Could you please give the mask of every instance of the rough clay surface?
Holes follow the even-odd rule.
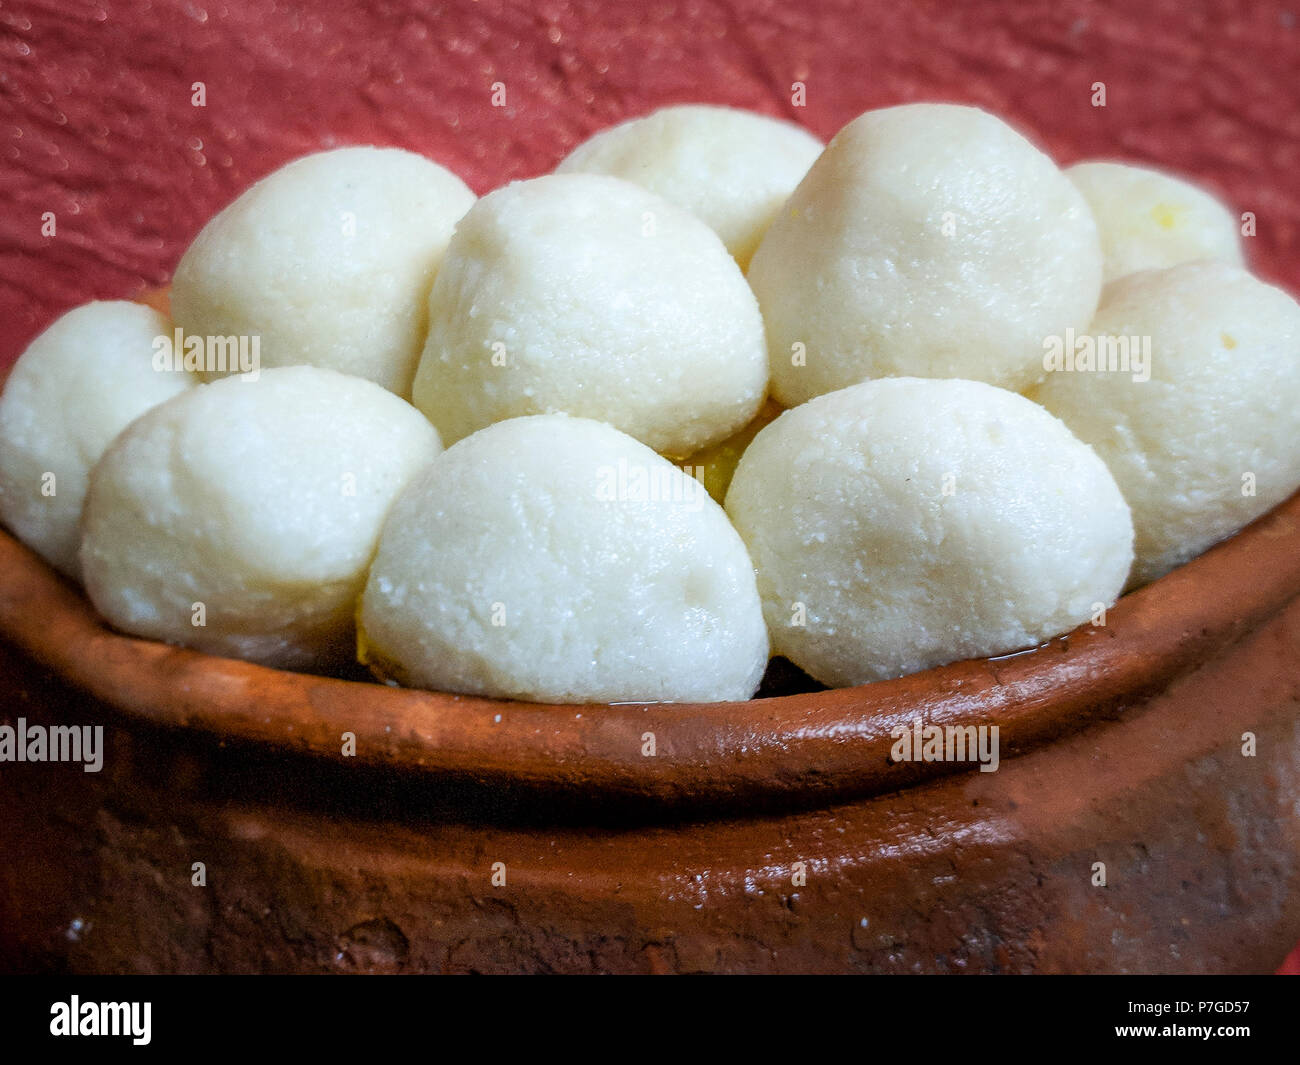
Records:
[[[557,171],[602,173],[635,182],[696,215],[717,232],[742,268],[746,267],[767,227],[823,149],[822,142],[795,124],[737,109],[687,105],[665,108],[606,130],[582,144],[561,162]]]
[[[207,224],[179,262],[170,293],[176,323],[192,336],[259,336],[262,364],[269,367],[308,364],[364,377],[406,397],[427,326],[427,294],[456,222],[474,202],[473,194],[456,175],[413,152],[362,147],[313,154],[292,163],[257,183]]]
[[[976,382],[890,379],[842,389],[787,412],[759,433],[740,461],[727,496],[727,510],[752,553],[775,650],[829,686],[846,686],[901,675],[952,661],[1017,651],[1068,631],[1116,599],[1129,572],[1133,535],[1129,510],[1101,460],[1055,419],[1021,396]]]
[[[1140,382],[1124,372],[1053,372],[1032,395],[1094,447],[1111,468],[1133,511],[1137,555],[1132,576],[1133,584],[1154,580],[1266,512],[1300,487],[1300,389],[1295,372],[1300,351],[1300,307],[1293,298],[1230,264],[1202,261],[1131,275],[1108,286],[1091,331],[1100,336],[1150,338],[1150,380]]]
[[[629,437],[601,423],[553,415],[509,420],[482,431],[450,448],[399,498],[387,523],[363,598],[360,619],[368,655],[384,671],[413,686],[535,701],[581,702],[746,700],[754,693],[768,661],[768,643],[749,556],[725,515],[701,484]]]
[[[87,498],[81,558],[88,594],[101,614],[122,631],[260,663],[307,670],[333,668],[351,660],[354,643],[353,612],[388,509],[408,480],[440,450],[437,434],[413,407],[372,383],[313,366],[265,370],[257,381],[229,377],[193,390],[147,413],[114,442],[96,469]],[[203,625],[195,625],[195,603],[203,604]]]
[[[0,517],[6,526],[65,575],[79,580],[78,550],[80,518],[91,470],[115,436],[141,413],[199,383],[186,372],[156,371],[153,366],[153,341],[159,337],[172,337],[172,323],[155,310],[126,301],[101,301],[78,307],[61,317],[30,345],[7,379],[0,402]],[[47,493],[45,477],[54,476]]]
[[[680,457],[729,436],[755,416],[767,390],[768,368],[761,316],[753,293],[717,235],[693,215],[632,183],[603,175],[563,174],[512,184],[481,199],[458,226],[430,296],[429,333],[415,379],[413,399],[451,443],[506,417],[562,412],[606,421],[662,453]]]
[[[867,112],[838,132],[768,230],[750,265],[749,278],[763,310],[772,364],[774,398],[786,406],[872,378],[898,376],[973,379],[1019,390],[1038,379],[1044,337],[1086,327],[1096,305],[1101,285],[1101,252],[1095,222],[1081,194],[1046,156],[1001,119],[975,108],[921,103]]]
[[[1104,284],[1140,270],[1163,268],[1207,257],[1240,265],[1244,262],[1240,235],[1241,219],[1212,195],[1183,179],[1153,169],[1097,160],[1078,164],[1064,171],[1085,197],[1098,225],[1104,258],[1103,275]]]

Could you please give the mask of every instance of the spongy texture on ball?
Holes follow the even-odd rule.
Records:
[[[387,522],[361,605],[362,655],[381,675],[426,688],[543,702],[707,701],[748,699],[756,689],[768,660],[768,643],[751,562],[739,537],[700,483],[622,432],[590,420],[543,414],[499,423],[454,445],[401,495]]]
[[[406,397],[426,330],[427,295],[456,222],[475,200],[460,178],[426,158],[405,150],[358,147],[319,152],[286,165],[250,188],[204,227],[178,265],[171,292],[173,318],[190,335],[259,337],[261,365],[269,367],[309,364],[366,378]]]
[[[325,670],[353,662],[355,637],[354,610],[389,507],[403,486],[440,451],[436,431],[407,403],[373,383],[318,367],[268,369],[256,380],[226,378],[183,394],[138,419],[113,443],[93,473],[86,506],[81,556],[87,590],[99,613],[125,632],[283,668]]]
[[[66,313],[35,339],[13,367],[0,400],[0,518],[21,540],[66,575],[78,579],[79,523],[91,469],[114,438],[141,413],[199,383],[192,374],[154,368],[155,339],[172,337],[171,321],[153,309],[123,300],[89,303]]]
[[[413,399],[451,443],[506,417],[560,412],[606,421],[662,453],[679,458],[728,436],[752,419],[763,401],[769,376],[762,322],[754,295],[717,235],[696,217],[632,183],[601,175],[564,173],[512,184],[481,199],[459,224],[431,293],[429,334],[415,381]]]
[[[795,124],[752,112],[719,106],[680,105],[667,107],[602,131],[577,147],[557,168],[557,172],[603,173],[635,182],[696,215],[717,233],[742,267],[746,266],[769,224],[824,148],[821,141]]]
[[[1132,557],[1133,532],[1128,508],[1104,463],[1060,422],[1024,397],[976,381],[901,379],[865,383],[823,396],[785,413],[760,433],[739,462],[725,504],[754,561],[774,649],[829,686],[845,686],[897,676],[960,659],[1000,654],[1036,645],[1089,619],[1098,604],[1111,604],[1124,584]]]
[[[1100,341],[1140,350],[1145,338],[1149,343],[1149,380],[1135,380],[1133,372],[1053,372],[1032,395],[1062,419],[1108,463],[1133,510],[1137,539],[1134,584],[1156,579],[1263,514],[1300,487],[1300,381],[1295,373],[1300,355],[1300,307],[1289,295],[1256,279],[1239,266],[1199,260],[1163,270],[1138,272],[1108,285],[1090,332]]]
[[[1098,300],[1102,256],[1095,222],[1081,194],[1048,157],[1002,121],[973,107],[918,103],[866,113],[840,130],[768,229],[748,273],[767,325],[774,397],[785,406],[871,378],[899,376],[977,379],[1016,390],[1039,378],[1043,337],[1086,327]]]
[[[1224,204],[1207,192],[1186,181],[1152,169],[1106,161],[1083,162],[1065,170],[1065,174],[1083,194],[1097,222],[1104,259],[1103,279],[1105,283],[1141,270],[1164,268],[1205,257],[1240,265],[1244,263],[1237,219]]]

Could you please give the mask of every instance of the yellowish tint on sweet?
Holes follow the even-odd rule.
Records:
[[[1141,270],[1162,269],[1205,257],[1243,265],[1238,215],[1209,192],[1185,180],[1151,168],[1100,160],[1076,164],[1065,171],[1087,200],[1098,225],[1105,262],[1104,277],[1106,284]]]
[[[714,445],[700,450],[684,460],[683,465],[691,475],[699,477],[711,497],[720,504],[724,502],[727,490],[741,457],[759,431],[781,414],[784,409],[772,399],[768,399],[753,420],[733,435]]]
[[[1167,203],[1161,203],[1152,208],[1151,214],[1158,225],[1167,230],[1175,229],[1187,214],[1188,210],[1186,206]]]

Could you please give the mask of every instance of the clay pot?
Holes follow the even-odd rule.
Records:
[[[869,686],[710,705],[540,706],[389,688],[374,683],[286,673],[119,635],[102,626],[84,597],[10,537],[0,535],[0,629],[14,712],[31,723],[105,724],[104,770],[87,774],[79,764],[5,764],[0,770],[0,955],[8,968],[110,971],[1239,971],[1276,969],[1300,930],[1300,498],[1294,498],[1237,536],[1119,603],[1105,619],[1022,655],[957,664]],[[998,725],[1001,761],[995,773],[962,762],[893,762],[891,730],[917,719],[940,725]]]

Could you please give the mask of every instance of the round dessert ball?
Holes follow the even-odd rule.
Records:
[[[761,315],[743,275],[715,233],[692,215],[634,184],[602,175],[564,173],[511,184],[481,199],[459,224],[431,293],[429,331],[412,396],[449,444],[497,421],[530,414],[563,413],[606,421],[660,452],[679,458],[730,435],[753,418],[765,397],[768,370]]]
[[[557,172],[601,173],[635,182],[699,217],[721,237],[724,244],[744,269],[772,219],[824,148],[821,141],[795,124],[751,112],[719,106],[683,105],[664,108],[596,134],[578,147],[558,165]]]
[[[1300,378],[1296,372],[1300,343],[1300,307],[1290,296],[1231,264],[1205,260],[1129,275],[1108,286],[1088,337],[1077,340],[1075,360],[1048,377],[1032,395],[1095,448],[1109,466],[1131,506],[1137,534],[1133,584],[1154,580],[1265,513],[1300,488]]]
[[[1223,204],[1207,192],[1187,182],[1155,170],[1112,162],[1083,162],[1065,170],[1066,175],[1084,195],[1098,225],[1104,259],[1103,283],[1143,270],[1163,268],[1206,257],[1240,265],[1244,262],[1237,217]]]
[[[749,277],[766,319],[775,398],[786,407],[866,379],[895,376],[975,379],[1018,390],[1039,377],[1044,337],[1086,327],[1097,302],[1101,276],[1101,252],[1096,225],[1081,194],[1050,159],[998,118],[970,106],[915,104],[864,113],[837,134],[770,227],[751,263]]]
[[[569,703],[744,700],[755,692],[768,661],[768,642],[750,559],[722,510],[695,480],[630,437],[602,423],[559,415],[539,415],[502,422],[475,434],[447,450],[400,497],[387,521],[360,607],[362,658],[380,675],[412,686],[520,700]]]
[[[957,660],[1001,654],[1037,645],[1088,620],[1118,597],[1132,561],[1133,530],[1128,508],[1105,464],[1058,420],[1024,397],[979,382],[901,378],[862,383],[818,398],[785,413],[759,434],[742,458],[726,497],[726,509],[752,553],[774,650],[829,686],[848,686],[902,675]]]
[[[366,378],[407,397],[427,324],[427,295],[456,222],[475,200],[460,178],[426,158],[404,150],[356,147],[320,152],[292,162],[254,185],[206,225],[182,258],[172,283],[171,300],[175,322],[191,335],[259,337],[260,365],[269,367],[309,364]]]
[[[354,609],[386,515],[398,492],[441,450],[436,432],[412,406],[372,382],[305,365],[268,370],[255,381],[234,376],[194,389],[148,412],[116,439],[94,471],[86,505],[81,556],[87,591],[99,612],[121,631],[278,667],[322,671],[353,662],[355,651]]]
[[[80,519],[91,469],[117,434],[146,410],[198,384],[196,377],[181,370],[154,367],[155,341],[172,337],[172,322],[154,309],[124,300],[89,303],[66,313],[35,339],[14,366],[0,398],[0,517],[16,536],[64,574],[80,580],[77,558]]]

